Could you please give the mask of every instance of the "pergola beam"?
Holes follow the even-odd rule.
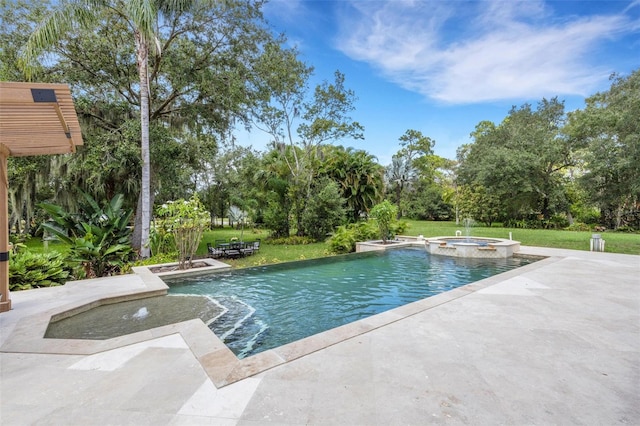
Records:
[[[74,153],[77,146],[83,143],[80,127],[68,84],[59,84],[12,82],[0,82],[0,312],[11,310],[11,303],[8,278],[9,266],[8,184],[7,158],[10,156],[24,156]]]
[[[11,302],[9,290],[9,246],[8,211],[8,182],[7,161],[10,151],[5,145],[0,143],[0,225],[2,228],[0,234],[0,312],[5,312],[11,310]]]

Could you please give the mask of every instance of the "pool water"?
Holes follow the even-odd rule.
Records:
[[[432,256],[422,248],[403,248],[383,251],[361,253],[299,262],[295,262],[196,276],[163,278],[170,287],[169,294],[205,295],[215,300],[229,310],[208,325],[240,359],[288,343],[428,297],[501,273],[534,261],[528,258],[484,259]]]

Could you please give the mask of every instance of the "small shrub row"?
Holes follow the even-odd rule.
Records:
[[[640,230],[636,229],[631,226],[627,225],[623,225],[615,229],[616,232],[627,233],[636,233],[640,232]]]
[[[581,222],[574,222],[574,223],[564,228],[565,230],[572,231],[589,231],[593,228],[589,225]]]
[[[603,232],[607,230],[603,227],[595,226],[587,224],[580,222],[574,222],[573,224],[564,228],[564,230],[575,231],[585,231],[583,232],[592,231]],[[611,231],[617,232],[624,233],[638,233],[639,231],[630,226],[624,225]]]
[[[547,220],[541,219],[510,219],[504,222],[504,226],[507,227],[521,229],[564,229],[569,226],[569,222],[567,218],[561,215],[554,215],[551,219]]]
[[[265,241],[270,244],[277,245],[305,245],[314,243],[315,241],[313,238],[304,236],[288,236],[290,237],[273,238],[269,238]]]

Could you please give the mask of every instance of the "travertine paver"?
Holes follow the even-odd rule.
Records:
[[[631,256],[523,247],[522,252],[555,257],[523,273],[512,272],[481,284],[469,286],[455,298],[403,308],[366,321],[359,329],[362,333],[217,390],[202,363],[210,350],[197,329],[195,339],[186,331],[167,333],[139,342],[87,355],[0,352],[0,425],[48,424],[83,425],[101,424],[219,424],[223,425],[294,424],[342,424],[357,425],[422,424],[640,424],[640,256]],[[96,286],[74,285],[66,289],[13,293],[14,311],[0,315],[0,346],[8,342],[22,315],[38,315],[93,292],[116,293],[127,291],[125,278],[113,282],[102,281]],[[130,287],[139,292],[141,284],[133,279]]]

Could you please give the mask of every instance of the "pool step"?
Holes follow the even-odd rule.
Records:
[[[225,313],[209,324],[210,329],[240,358],[250,355],[254,347],[258,344],[268,329],[268,325],[261,320],[255,317],[255,309],[251,306],[234,297],[219,296],[215,298],[223,307],[227,309]]]

